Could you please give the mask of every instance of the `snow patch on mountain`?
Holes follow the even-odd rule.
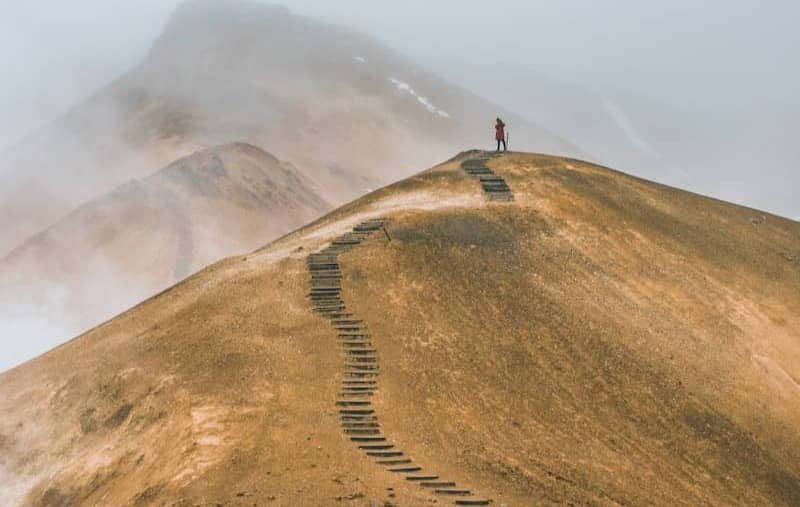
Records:
[[[450,118],[450,114],[445,111],[438,108],[426,97],[418,95],[416,91],[407,83],[392,77],[388,80],[394,84],[399,91],[407,93],[412,96],[430,112],[444,118]]]

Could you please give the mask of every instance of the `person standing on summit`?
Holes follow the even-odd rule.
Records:
[[[503,151],[507,151],[507,147],[505,135],[505,125],[501,119],[497,117],[495,127],[496,131],[497,149],[498,153],[500,150],[500,145],[502,141],[503,147]]]

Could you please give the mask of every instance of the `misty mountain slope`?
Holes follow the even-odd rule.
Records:
[[[385,229],[340,256],[344,302],[369,328],[370,342],[380,360],[379,387],[370,399],[384,434],[424,470],[494,500],[496,505],[798,505],[800,501],[800,436],[800,223],[660,185],[576,160],[515,153],[488,162],[514,191],[514,203],[487,204],[478,183],[459,166],[473,151],[352,203],[256,252],[217,263],[180,284],[32,362],[0,375],[0,474],[5,495],[25,505],[59,504],[162,505],[428,505],[454,502],[379,466],[343,434],[335,401],[344,370],[335,328],[311,309],[307,256],[372,216],[389,219]]]
[[[410,173],[416,167],[428,165],[469,144],[491,144],[494,117],[506,114],[494,105],[424,71],[370,37],[289,13],[286,9],[244,1],[218,2],[198,0],[186,3],[177,10],[143,62],[42,131],[36,133],[2,157],[4,190],[0,191],[0,253],[9,250],[89,198],[198,149],[237,141],[265,147],[281,159],[291,161],[316,183],[325,199],[339,203]],[[576,153],[573,148],[545,130],[510,115],[506,118],[516,145],[547,151]]]
[[[316,193],[294,167],[250,145],[233,144],[199,152],[179,160],[146,178],[132,181],[82,206],[48,229],[35,236],[0,262],[0,337],[29,345],[32,340],[41,351],[104,320],[220,258],[252,249],[267,240],[276,238],[316,217],[331,206]],[[11,366],[3,360],[0,367]]]

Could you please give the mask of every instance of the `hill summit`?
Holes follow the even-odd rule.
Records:
[[[488,505],[708,505],[800,505],[800,260],[800,223],[659,185],[576,160],[520,153],[499,156],[473,151],[359,199],[255,252],[221,261],[60,348],[0,376],[0,433],[2,496],[29,505],[109,504],[114,505]]]

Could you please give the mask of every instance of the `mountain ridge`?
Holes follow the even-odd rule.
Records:
[[[221,261],[60,348],[0,376],[0,433],[6,461],[0,468],[29,486],[19,498],[22,505],[41,504],[47,497],[87,504],[100,498],[118,504],[195,503],[305,505],[392,503],[416,506],[447,499],[374,461],[343,432],[337,394],[348,367],[330,321],[314,313],[308,259],[367,220],[384,218],[384,229],[338,256],[342,299],[348,311],[369,326],[369,340],[380,363],[377,388],[368,399],[386,437],[424,470],[503,504],[623,503],[665,505],[795,505],[800,498],[800,440],[797,435],[800,352],[799,345],[800,223],[643,180],[578,160],[513,152],[491,160],[482,152],[467,152],[427,171],[371,193],[254,252]],[[485,165],[512,189],[513,202],[486,201],[487,187],[466,170],[466,162],[486,156]],[[326,289],[316,300],[335,307]]]
[[[255,248],[266,238],[273,239],[318,216],[331,207],[296,168],[251,145],[236,143],[197,152],[174,162],[145,178],[132,180],[84,204],[50,227],[34,236],[0,260],[0,294],[1,334],[24,342],[32,340],[41,347],[70,337],[189,275],[194,271],[225,256]]]

